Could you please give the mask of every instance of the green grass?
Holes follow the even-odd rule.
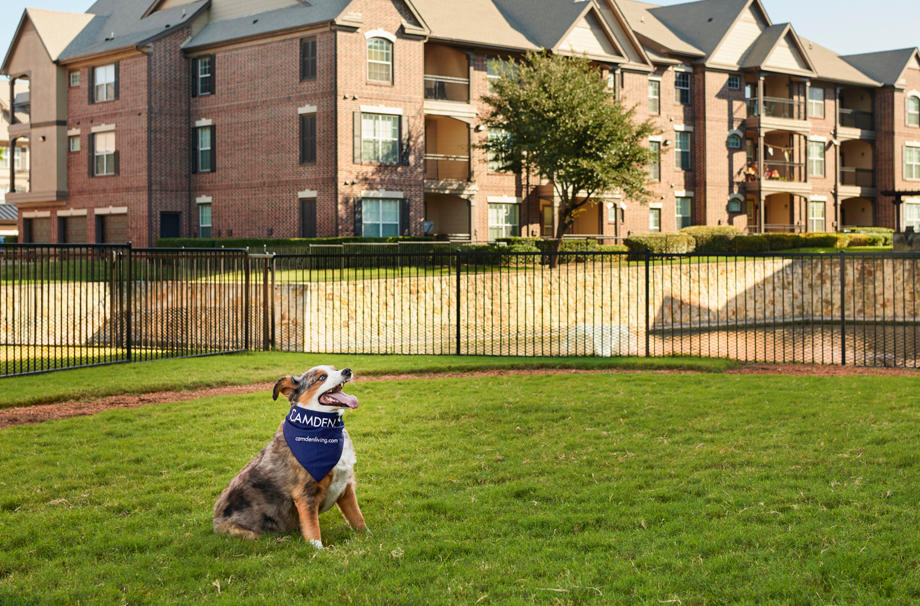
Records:
[[[0,408],[127,394],[200,388],[273,381],[281,376],[297,373],[319,364],[331,364],[340,368],[351,366],[360,375],[451,372],[494,369],[532,369],[555,368],[644,370],[667,369],[718,372],[739,366],[737,362],[721,359],[671,358],[568,358],[432,356],[367,355],[369,356],[259,352],[219,356],[155,361],[61,371],[50,374],[0,378]]]
[[[0,455],[0,604],[264,604],[309,602],[323,604],[905,604],[920,601],[920,434],[915,379],[894,377],[816,377],[639,375],[496,377],[354,384],[362,405],[346,421],[358,452],[359,499],[373,534],[355,536],[335,510],[320,516],[326,551],[316,554],[296,535],[247,541],[210,532],[212,503],[231,477],[267,442],[286,410],[263,394],[154,406],[2,430]]]
[[[838,254],[842,252],[846,254],[855,253],[891,253],[893,250],[892,246],[883,246],[879,247],[871,246],[859,246],[855,247],[842,248],[824,247],[810,247],[794,249],[780,252],[797,253],[801,253]]]

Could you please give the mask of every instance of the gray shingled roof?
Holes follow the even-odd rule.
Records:
[[[182,46],[187,49],[196,48],[288,29],[292,29],[330,21],[336,18],[348,4],[348,0],[311,0],[310,6],[304,5],[292,6],[233,19],[218,21],[209,23],[196,35]]]
[[[700,1],[653,8],[649,11],[680,38],[701,50],[707,57],[713,52],[746,5],[749,0],[700,0]]]
[[[842,56],[841,58],[848,63],[874,79],[888,85],[894,85],[900,77],[911,58],[919,50],[915,47],[911,48]]]
[[[18,217],[18,213],[16,205],[11,203],[0,203],[0,221],[16,221]]]
[[[703,56],[704,54],[701,50],[678,36],[666,26],[652,13],[652,9],[660,8],[656,5],[632,0],[618,0],[618,4],[632,29],[646,43],[660,49],[666,49],[672,53],[695,56]],[[655,56],[661,57],[656,51]]]
[[[879,82],[868,76],[848,63],[835,52],[810,40],[799,37],[800,41],[804,46],[819,78],[825,78],[840,82],[868,86],[880,86]]]
[[[188,4],[155,12],[147,17],[142,17],[154,0],[98,0],[86,12],[96,15],[59,56],[61,60],[91,54],[111,51],[139,44],[163,34],[191,19],[200,10],[208,4],[210,0],[196,0]]]
[[[425,20],[431,31],[431,37],[437,39],[491,45],[512,49],[535,50],[538,46],[529,32],[525,31],[511,11],[499,7],[491,0],[465,0],[462,5],[440,0],[414,0],[414,4]]]
[[[555,47],[589,5],[589,1],[581,0],[562,2],[556,0],[493,0],[498,9],[509,17],[509,21],[516,24],[519,30],[527,33],[529,39],[533,41],[538,47],[550,49]]]
[[[771,52],[787,30],[788,23],[775,24],[765,29],[757,40],[750,48],[747,54],[742,60],[740,65],[742,68],[757,67],[761,66],[766,60]]]

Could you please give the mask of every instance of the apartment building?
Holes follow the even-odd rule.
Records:
[[[6,238],[14,238],[18,236],[18,215],[16,205],[6,202],[6,196],[10,188],[10,168],[15,172],[16,179],[24,190],[28,190],[29,165],[28,148],[25,144],[18,145],[15,149],[11,149],[7,137],[8,127],[10,123],[10,113],[15,106],[21,120],[25,114],[22,110],[27,110],[29,101],[27,89],[20,93],[14,104],[10,101],[8,89],[0,87],[0,243]]]
[[[610,191],[579,217],[572,233],[612,238],[697,224],[732,225],[751,231],[825,231],[851,226],[920,226],[920,198],[895,199],[885,193],[916,188],[920,178],[920,59],[917,48],[844,57],[798,36],[791,24],[773,24],[760,0],[705,0],[665,7],[625,0],[284,0],[98,0],[85,15],[26,9],[0,71],[10,77],[11,98],[29,86],[32,103],[9,125],[10,141],[29,150],[32,186],[28,192],[12,170],[9,199],[20,207],[20,229],[26,240],[154,243],[159,236],[266,237],[435,234],[458,240],[484,241],[505,235],[552,235],[558,202],[551,186],[536,175],[501,173],[478,146],[492,135],[479,124],[486,109],[480,100],[503,60],[537,49],[591,58],[612,94],[659,130],[648,142],[656,157],[649,174],[650,201],[643,205]]]

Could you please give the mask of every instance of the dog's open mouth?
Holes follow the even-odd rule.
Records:
[[[343,392],[342,387],[342,383],[334,388],[323,393],[318,399],[319,403],[324,405],[345,407],[353,409],[358,408],[358,399],[354,396]]]

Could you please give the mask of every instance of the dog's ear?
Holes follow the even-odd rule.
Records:
[[[276,383],[273,390],[273,400],[277,400],[279,393],[290,399],[291,396],[300,385],[298,379],[292,376],[286,376],[279,379]]]

